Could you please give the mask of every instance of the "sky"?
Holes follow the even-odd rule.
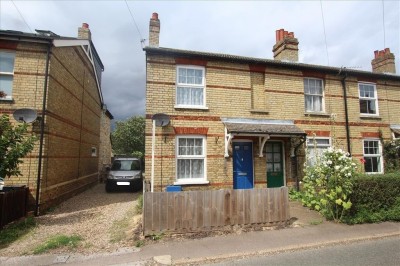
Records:
[[[132,1],[128,0],[90,1],[65,1],[0,0],[0,29],[32,32],[36,29],[49,30],[61,36],[77,37],[78,28],[84,23],[88,23],[92,34],[92,40],[100,56],[105,68],[102,78],[102,90],[105,103],[114,117],[114,121],[123,121],[132,116],[145,114],[145,86],[146,82],[145,53],[142,48],[141,40],[146,38],[145,45],[148,45],[149,21],[153,12],[158,12],[161,24],[160,47],[221,53],[269,59],[273,59],[272,47],[276,43],[275,31],[282,28],[293,33],[299,41],[299,62],[311,64],[351,68],[359,70],[371,71],[371,62],[375,50],[382,50],[387,47],[395,54],[397,75],[400,75],[400,1],[275,1]]]

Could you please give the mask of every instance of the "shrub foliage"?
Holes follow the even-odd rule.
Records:
[[[383,175],[362,175],[356,178],[354,183],[353,192],[350,197],[350,199],[353,204],[346,219],[348,223],[367,223],[391,220],[396,221],[400,221],[400,173],[399,172]]]
[[[329,148],[323,152],[321,158],[319,158],[314,166],[309,166],[306,168],[303,188],[304,188],[302,200],[303,205],[320,212],[328,219],[332,219],[335,221],[341,221],[346,213],[351,207],[352,203],[349,197],[353,190],[353,181],[356,170],[356,165],[348,155],[348,154],[340,149]]]

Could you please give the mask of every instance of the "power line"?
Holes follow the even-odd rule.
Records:
[[[15,7],[22,19],[26,25],[29,29],[32,34],[33,32],[32,30],[24,18],[22,14],[16,5],[13,0],[11,0],[11,1]]]
[[[327,41],[326,34],[325,25],[324,16],[322,4],[322,0],[320,0],[321,13],[322,15],[323,27],[325,40],[326,52],[327,56],[328,66],[330,66],[330,63],[328,50]]]
[[[145,40],[142,36],[138,26],[131,11],[129,6],[127,2],[127,0],[125,0],[126,5],[133,21],[139,34],[140,38],[140,41],[143,49],[143,45]]]
[[[384,45],[383,48],[386,48],[386,43],[385,45],[386,41],[385,26],[385,11],[384,4],[384,0],[382,0],[382,11],[383,27],[383,41]]]

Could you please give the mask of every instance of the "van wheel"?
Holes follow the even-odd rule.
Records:
[[[106,182],[105,189],[107,193],[108,193],[112,191],[111,186],[107,183]]]

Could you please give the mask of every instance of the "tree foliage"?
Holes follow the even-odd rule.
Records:
[[[36,136],[27,134],[27,124],[24,123],[13,126],[9,120],[8,115],[2,115],[0,118],[0,179],[4,179],[6,177],[22,175],[19,169],[19,164],[22,163],[21,158],[25,157],[28,153],[32,151],[34,147],[34,143],[37,139]]]
[[[131,155],[137,157],[143,157],[145,149],[145,118],[141,116],[134,116],[124,121],[120,121],[116,122],[116,127],[112,135],[112,144],[113,150],[115,154],[120,154]]]

